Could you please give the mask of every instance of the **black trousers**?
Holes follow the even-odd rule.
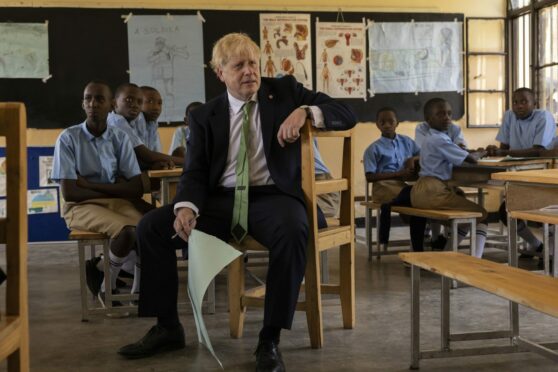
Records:
[[[406,186],[401,191],[398,196],[388,203],[382,204],[380,212],[379,241],[383,244],[387,244],[389,240],[391,224],[391,206],[406,206],[411,207],[411,200],[410,195],[412,186]],[[426,222],[425,218],[420,217],[408,216],[412,248],[413,251],[424,251],[424,233]]]
[[[270,326],[290,329],[306,264],[306,251],[309,229],[305,207],[301,201],[280,191],[274,186],[259,186],[250,188],[249,199],[248,232],[255,239],[269,249],[269,266],[267,275],[264,317],[264,326]],[[146,214],[138,225],[137,230],[142,269],[139,305],[139,315],[165,317],[177,313],[178,277],[176,267],[176,249],[184,249],[188,244],[179,238],[171,239],[174,234],[173,222],[175,218],[172,205],[168,205]],[[227,242],[231,239],[230,228],[234,198],[234,190],[224,189],[209,197],[197,221],[196,229],[215,236]],[[319,211],[322,228],[325,220]]]

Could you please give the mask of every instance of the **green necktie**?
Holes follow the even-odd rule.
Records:
[[[241,134],[236,166],[236,182],[233,215],[231,226],[231,233],[235,240],[240,243],[246,235],[248,231],[248,203],[249,181],[249,164],[247,150],[247,145],[250,129],[250,111],[254,101],[249,101],[243,105],[243,118]]]

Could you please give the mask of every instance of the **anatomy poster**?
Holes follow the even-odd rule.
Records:
[[[364,23],[342,23],[316,22],[316,60],[317,90],[336,98],[366,98],[366,65],[365,52],[366,44]]]
[[[370,87],[372,93],[408,93],[450,91],[459,92],[463,91],[462,66],[462,22],[413,22],[403,23],[399,22],[381,23],[372,22],[369,27]]]
[[[0,78],[46,78],[49,74],[48,28],[47,23],[0,23]]]
[[[161,15],[143,16],[133,15],[128,22],[128,41],[130,77],[130,82],[140,85],[147,85],[156,88],[161,94],[163,101],[163,108],[159,122],[183,121],[185,107],[188,102],[198,101],[205,102],[205,94],[202,22],[197,16],[166,16]]]
[[[312,46],[310,27],[310,14],[260,14],[260,23],[261,73],[262,77],[281,77],[288,74],[293,76],[308,89],[313,89],[312,76],[311,50]]]

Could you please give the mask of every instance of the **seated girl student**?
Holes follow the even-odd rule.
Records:
[[[528,88],[520,88],[514,91],[512,98],[512,109],[505,112],[502,124],[496,137],[500,144],[499,148],[493,145],[488,146],[486,150],[490,156],[504,156],[508,155],[521,157],[556,156],[556,151],[552,149],[555,136],[556,126],[554,119],[551,113],[545,110],[535,109],[535,99],[533,91]],[[542,252],[543,248],[542,242],[534,236],[524,221],[518,221],[517,232],[529,245],[529,249],[522,253],[521,258],[530,258],[538,252]],[[504,224],[508,223],[505,202],[500,207],[500,219]],[[543,265],[543,259],[539,262]]]
[[[184,121],[184,125],[177,127],[173,135],[170,148],[169,150],[169,154],[176,157],[184,158],[187,152],[187,146],[189,139],[190,134],[189,125],[189,116],[192,111],[204,103],[198,102],[192,102],[187,105],[185,112]]]
[[[408,184],[404,181],[416,179],[416,169],[415,164],[418,159],[419,149],[415,142],[411,138],[404,135],[396,134],[396,129],[399,123],[394,109],[389,107],[384,107],[377,112],[376,125],[381,133],[381,137],[370,145],[365,151],[363,158],[366,180],[373,183],[373,202],[382,204],[379,244],[388,244],[389,240],[390,219],[390,204]],[[422,250],[424,228],[415,230],[421,223],[411,216],[410,226],[411,230],[411,237],[413,244],[413,250]]]
[[[486,210],[479,205],[465,198],[463,193],[460,189],[449,186],[448,182],[452,175],[453,166],[460,165],[465,162],[476,163],[479,158],[485,155],[485,151],[469,152],[455,144],[445,132],[451,123],[451,108],[448,102],[440,98],[435,98],[428,101],[425,106],[425,117],[431,128],[429,136],[425,137],[420,154],[420,169],[418,182],[411,189],[411,203],[413,207],[427,209],[452,209],[478,212],[483,215],[478,220],[476,234],[476,257],[482,257],[487,233],[487,225],[483,222],[487,216]],[[468,228],[458,228],[458,242],[462,241],[468,233]]]

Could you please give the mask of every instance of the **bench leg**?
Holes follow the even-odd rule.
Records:
[[[366,245],[368,249],[368,260],[371,261],[372,259],[373,254],[372,247],[372,237],[371,224],[372,214],[371,209],[367,207],[365,213],[365,227]]]
[[[410,369],[419,369],[420,349],[420,267],[413,265],[411,267],[411,362]]]
[[[329,281],[329,272],[328,255],[328,251],[326,250],[321,252],[320,253],[320,261],[321,279],[321,283],[326,285]]]
[[[441,349],[444,351],[450,351],[450,293],[451,279],[441,276]]]
[[[508,213],[508,258],[508,264],[512,267],[518,267],[517,242],[517,219],[511,218]],[[519,323],[518,304],[514,302],[510,301],[509,304],[509,316],[511,337],[510,340],[510,344],[514,345],[515,340],[519,334]]]
[[[378,252],[377,259],[379,260],[381,259],[382,247],[380,243],[380,215],[381,211],[382,210],[378,209],[376,211],[376,240],[377,254]]]
[[[544,222],[543,227],[543,237],[544,253],[543,251],[544,259],[544,271],[545,275],[549,275],[550,273],[550,269],[549,265],[550,261],[550,255],[549,224]]]
[[[86,244],[82,241],[78,241],[78,252],[79,268],[80,282],[81,304],[82,318],[82,322],[88,321],[88,301],[87,296],[88,296],[86,283],[86,279],[85,260],[86,262],[85,253]]]

